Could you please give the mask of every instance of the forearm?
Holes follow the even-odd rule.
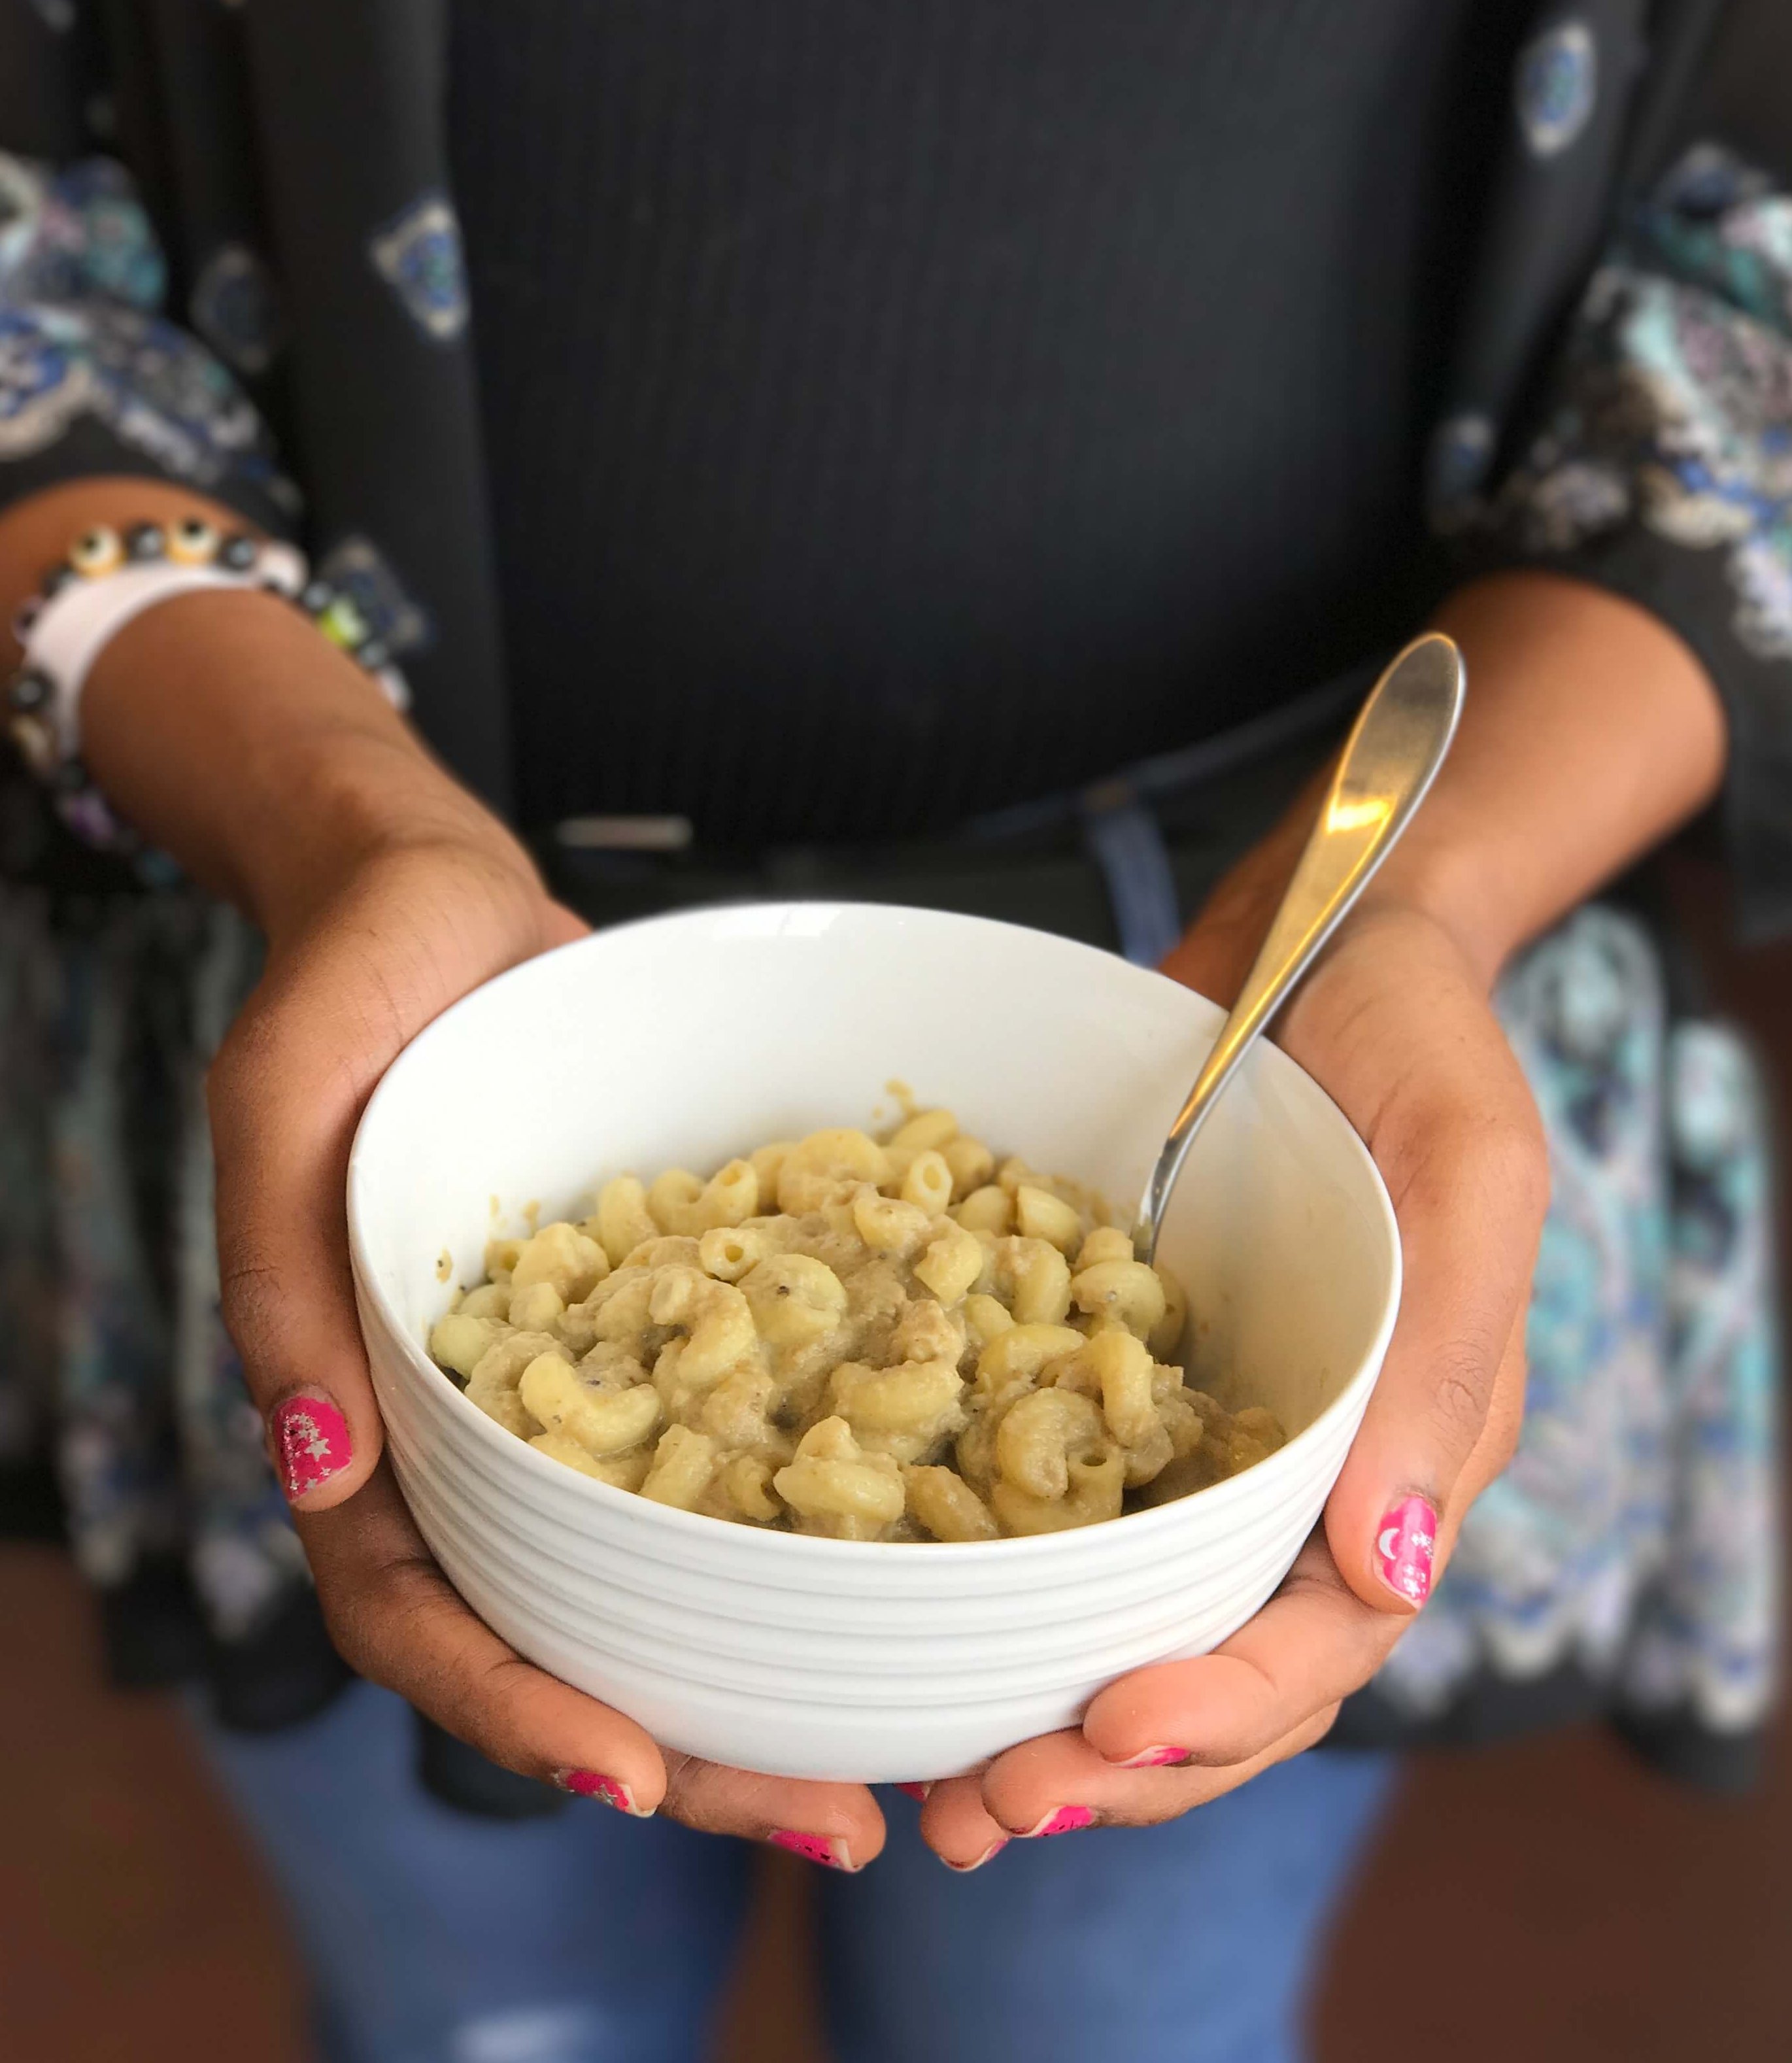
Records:
[[[1368,909],[1392,902],[1420,908],[1445,927],[1489,984],[1509,955],[1696,813],[1717,791],[1726,753],[1724,717],[1714,687],[1694,656],[1657,620],[1628,602],[1582,583],[1537,573],[1493,576],[1457,593],[1437,614],[1436,625],[1458,641],[1466,661],[1469,690],[1458,739],[1428,800],[1365,900]]]
[[[493,867],[533,879],[526,856],[503,827],[440,768],[364,672],[286,603],[260,593],[214,592],[175,598],[129,622],[95,662],[82,698],[82,746],[89,770],[119,812],[200,881],[234,899],[275,937],[294,927],[371,851],[446,842],[488,854]],[[34,497],[0,517],[0,595],[6,615],[86,525],[201,513],[236,528],[230,513],[185,492],[147,481],[89,481]]]
[[[1352,915],[1356,931],[1389,912],[1446,934],[1470,979],[1487,991],[1510,955],[1698,810],[1717,790],[1726,752],[1724,718],[1714,688],[1697,661],[1668,629],[1639,609],[1585,584],[1526,572],[1493,577],[1461,590],[1438,612],[1436,622],[1462,645],[1469,685],[1460,734],[1424,806]],[[1166,968],[1203,993],[1229,1001],[1253,959],[1309,833],[1325,776],[1318,775],[1269,834],[1221,882]]]

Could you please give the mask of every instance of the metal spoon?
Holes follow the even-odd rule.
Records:
[[[1460,718],[1465,689],[1465,672],[1457,646],[1439,633],[1413,641],[1387,666],[1356,718],[1298,865],[1240,993],[1172,1127],[1145,1192],[1134,1237],[1136,1252],[1147,1263],[1153,1260],[1164,1212],[1194,1136],[1241,1060],[1404,832],[1447,754]]]

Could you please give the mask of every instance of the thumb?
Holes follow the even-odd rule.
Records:
[[[360,1332],[348,1246],[344,1188],[352,1135],[368,1096],[404,1045],[442,1009],[490,975],[582,931],[579,920],[520,883],[494,883],[490,868],[426,853],[366,871],[336,907],[277,956],[225,1040],[207,1081],[215,1164],[221,1304],[288,1500],[309,1511],[327,1509],[356,1493],[378,1464],[384,1438]]]
[[[380,1460],[383,1434],[361,1341],[348,1257],[344,1200],[348,1152],[360,1110],[397,1045],[392,1034],[356,1039],[346,1029],[361,1014],[343,969],[323,967],[251,999],[215,1061],[207,1084],[215,1164],[220,1301],[225,1325],[240,1354],[249,1390],[264,1420],[275,1470],[289,1502],[311,1510],[335,1504],[360,1488]]]
[[[1326,1510],[1327,1537],[1340,1571],[1363,1601],[1384,1611],[1415,1610],[1425,1601],[1469,1505],[1511,1456],[1522,1407],[1525,1309],[1547,1194],[1547,1162],[1526,1094],[1502,1112],[1497,1084],[1482,1076],[1473,1103],[1454,1100],[1447,1114],[1431,1096],[1418,1099],[1423,1148],[1377,1148],[1399,1217],[1405,1280],[1402,1306],[1383,1373]]]

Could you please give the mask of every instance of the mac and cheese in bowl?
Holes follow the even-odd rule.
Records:
[[[1181,1292],[1168,1273],[1138,1261],[1129,1236],[1078,1185],[996,1156],[938,1108],[913,1116],[884,1141],[848,1128],[767,1144],[705,1178],[682,1169],[607,1183],[590,1217],[488,1243],[484,1281],[460,1297],[430,1333],[432,1357],[494,1421],[567,1467],[662,1503],[742,1523],[856,1541],[972,1541],[1079,1527],[1196,1490],[1247,1468],[1284,1444],[1284,1431],[1266,1409],[1230,1411],[1186,1385],[1176,1357],[1187,1319]]]

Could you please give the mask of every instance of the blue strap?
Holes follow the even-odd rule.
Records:
[[[1111,905],[1122,954],[1135,965],[1155,966],[1179,941],[1182,928],[1179,906],[1168,851],[1155,815],[1127,784],[1116,782],[1100,786],[1086,796],[1081,824],[1086,848],[1102,873]]]
[[[982,814],[962,826],[961,835],[974,842],[1000,844],[1059,830],[1099,804],[1100,793],[1110,785],[1123,784],[1131,794],[1175,801],[1240,767],[1248,766],[1336,723],[1362,702],[1392,652],[1352,669],[1294,700],[1188,746],[1133,762],[1091,789],[1062,790]]]

